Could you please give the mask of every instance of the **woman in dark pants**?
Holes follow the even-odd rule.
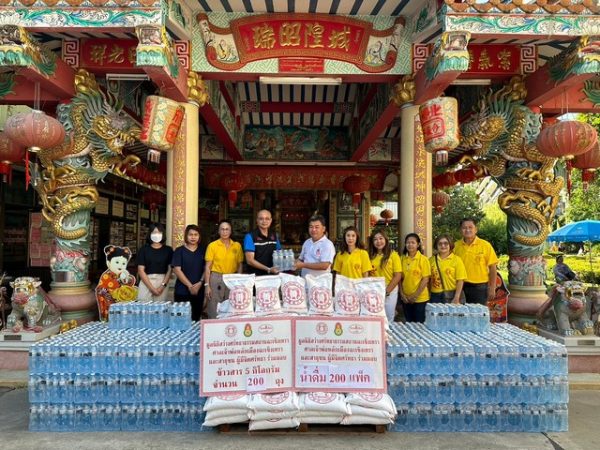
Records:
[[[201,316],[204,305],[204,278],[203,278],[205,262],[205,247],[200,245],[200,231],[198,225],[188,225],[185,230],[184,239],[185,244],[174,251],[172,262],[173,270],[177,278],[174,297],[175,302],[190,302],[192,307],[192,320],[199,320]]]
[[[431,273],[429,261],[422,253],[420,237],[415,233],[409,233],[405,238],[405,243],[402,258],[401,256],[402,270],[402,282],[400,286],[400,296],[403,303],[405,318],[407,322],[425,322],[425,307],[429,299],[428,283]]]

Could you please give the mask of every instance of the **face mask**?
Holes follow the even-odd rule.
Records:
[[[155,243],[159,243],[162,241],[163,237],[163,235],[159,233],[157,234],[151,234],[151,241]]]

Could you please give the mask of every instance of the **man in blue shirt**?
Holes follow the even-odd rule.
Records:
[[[279,269],[273,266],[273,252],[282,248],[277,234],[271,229],[272,219],[271,213],[267,210],[260,210],[257,215],[257,228],[253,231],[245,235],[243,246],[248,267],[247,273],[253,273],[258,276],[279,273]]]

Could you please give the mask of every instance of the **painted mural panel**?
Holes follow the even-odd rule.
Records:
[[[348,129],[344,127],[312,127],[290,126],[270,127],[252,126],[246,128],[244,135],[244,146],[243,155],[245,159],[254,160],[268,160],[272,159],[287,160],[347,160],[350,156],[348,137]]]

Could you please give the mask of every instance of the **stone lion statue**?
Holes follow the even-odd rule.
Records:
[[[562,336],[585,335],[590,335],[594,334],[593,322],[589,318],[590,305],[585,295],[585,288],[582,283],[575,281],[567,281],[563,283],[555,285],[550,292],[549,298],[540,308],[537,313],[537,317],[538,325],[549,330],[557,330]]]
[[[11,298],[12,306],[12,311],[6,321],[6,328],[16,333],[24,330],[36,332],[40,332],[44,328],[60,321],[61,319],[60,314],[49,298],[40,286],[41,282],[38,278],[28,277],[19,277],[9,284],[13,289],[13,294]]]

